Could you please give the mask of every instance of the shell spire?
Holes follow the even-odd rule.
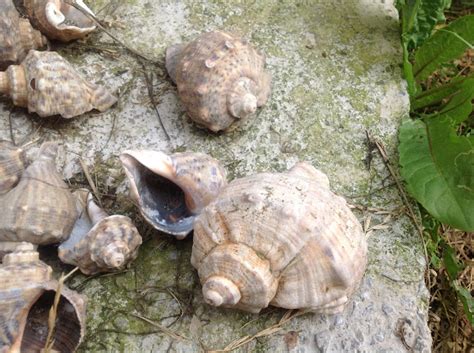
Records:
[[[117,99],[103,87],[92,84],[79,75],[69,63],[58,54],[53,52],[42,52],[31,50],[23,62],[19,65],[12,65],[4,72],[0,72],[0,93],[11,97],[13,104],[22,107],[27,107],[30,113],[36,113],[42,117],[60,114],[63,118],[71,118],[94,109],[105,111],[115,103]]]
[[[81,215],[76,223],[69,239],[64,242],[59,246],[58,253],[60,259],[66,263],[78,266],[84,274],[94,274],[100,272],[107,272],[116,271],[122,269],[130,262],[135,259],[138,253],[138,249],[142,242],[141,236],[129,217],[117,215],[109,216],[100,208],[94,202],[92,196],[87,190],[81,190],[74,192],[77,199],[77,207],[78,211]]]
[[[237,120],[243,119],[251,115],[268,100],[271,88],[271,78],[269,73],[264,70],[265,62],[265,57],[245,41],[229,33],[217,31],[203,34],[186,45],[181,44],[168,47],[166,54],[166,68],[172,80],[176,83],[179,96],[183,102],[190,117],[199,124],[215,132],[228,129]]]
[[[84,37],[91,32],[95,30],[96,26],[94,22],[85,14],[71,5],[62,0],[23,0],[24,7],[29,18],[33,25],[49,38],[66,42]],[[94,15],[92,11],[86,6],[82,0],[74,0],[75,4],[79,7],[87,14]]]
[[[226,173],[217,160],[207,155],[200,153],[187,152],[168,155],[162,152],[143,150],[127,150],[119,156],[130,183],[130,193],[132,198],[138,206],[142,215],[153,227],[164,232],[175,235],[178,239],[182,239],[192,230],[194,217],[209,203],[217,196],[222,187],[226,185]]]
[[[61,176],[56,170],[55,159],[59,145],[54,142],[45,142],[41,147],[36,159],[23,173],[17,186],[1,197],[0,202],[3,206],[0,221],[0,241],[26,241],[36,244],[49,244],[62,241],[68,237],[72,229],[77,216],[74,198]]]
[[[41,33],[33,28],[28,20],[20,17],[12,1],[13,0],[0,0],[0,70],[5,70],[9,65],[21,62],[26,56],[30,49],[40,49],[48,46],[48,41]]]

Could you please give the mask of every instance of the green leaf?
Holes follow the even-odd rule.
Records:
[[[413,70],[417,83],[424,80],[440,66],[438,65],[457,58],[469,47],[473,47],[474,39],[474,14],[462,17],[451,23],[446,27],[436,32],[416,51]]]
[[[472,327],[473,325],[474,327],[474,300],[469,291],[465,288],[459,285],[455,282],[454,281],[453,286],[457,293],[459,298],[463,305],[464,309],[464,311]]]
[[[401,174],[406,183],[407,189],[412,196],[431,214],[442,222],[467,231],[474,231],[474,137],[457,136],[453,123],[447,115],[441,115],[436,118],[429,119],[425,121],[405,119],[400,127],[399,161],[401,168]]]
[[[446,270],[451,281],[453,281],[457,279],[459,272],[463,270],[463,265],[459,263],[456,257],[456,254],[453,248],[443,241],[443,261],[446,268]]]

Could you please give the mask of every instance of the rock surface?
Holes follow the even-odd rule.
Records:
[[[102,33],[95,33],[84,42],[61,46],[60,51],[90,80],[107,86],[120,96],[120,102],[105,114],[91,113],[67,122],[56,118],[43,120],[20,109],[13,109],[6,99],[0,100],[0,138],[10,139],[10,124],[17,143],[41,137],[64,141],[65,151],[61,159],[65,176],[74,181],[81,170],[79,156],[85,161],[101,192],[116,195],[111,209],[133,216],[148,239],[130,269],[122,273],[89,279],[77,274],[68,284],[89,296],[88,332],[81,351],[138,352],[218,350],[243,336],[253,335],[277,323],[285,313],[283,309],[270,308],[257,315],[208,307],[203,301],[197,276],[190,264],[191,238],[180,242],[147,228],[126,196],[126,182],[117,157],[123,149],[147,148],[171,152],[187,150],[207,152],[223,162],[232,178],[268,170],[285,170],[299,160],[307,160],[328,175],[332,188],[354,205],[357,216],[369,229],[369,267],[360,289],[345,311],[338,316],[304,315],[295,318],[277,330],[241,346],[237,351],[310,352],[401,352],[412,346],[414,352],[430,352],[431,340],[427,325],[428,293],[423,281],[424,261],[422,246],[416,231],[403,209],[403,205],[392,179],[377,153],[367,144],[366,131],[383,141],[394,164],[397,126],[408,110],[408,100],[400,70],[401,54],[398,37],[397,13],[389,1],[356,0],[344,1],[259,1],[227,2],[215,0],[198,1],[104,0],[90,2],[98,17],[106,20],[110,30],[126,43],[157,63],[141,63]],[[267,66],[273,77],[273,92],[268,104],[254,117],[227,135],[215,135],[199,129],[190,122],[177,98],[176,89],[165,75],[163,61],[165,48],[169,45],[191,39],[200,32],[215,29],[232,30],[246,37],[267,55]],[[156,74],[153,89],[163,123],[171,139],[167,139],[149,99],[143,69]]]

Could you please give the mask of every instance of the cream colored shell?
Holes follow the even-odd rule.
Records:
[[[13,0],[0,0],[0,70],[5,70],[9,65],[21,62],[26,56],[30,49],[39,49],[47,46],[48,42],[44,36],[38,31],[33,28],[28,20],[20,17],[12,1]]]
[[[13,188],[18,182],[26,166],[26,158],[23,149],[15,146],[11,143],[7,141],[0,141],[0,195],[4,194]]]
[[[121,270],[130,262],[134,260],[138,254],[138,249],[142,241],[141,236],[129,217],[118,215],[109,216],[100,208],[94,203],[92,194],[85,190],[79,190],[74,193],[77,199],[77,206],[80,217],[77,221],[69,238],[58,247],[58,255],[61,260],[66,263],[78,266],[83,273],[88,275],[103,272],[109,272]]]
[[[27,15],[34,26],[50,39],[54,39],[66,42],[84,37],[96,28],[95,23],[87,16],[79,10],[68,4],[63,0],[23,0],[23,4]],[[73,1],[87,13],[93,15],[92,11],[84,4],[82,0]]]
[[[67,184],[62,180],[62,176],[57,172],[55,162],[58,146],[55,142],[45,142],[41,147],[37,158],[23,173],[17,186],[4,195],[0,196],[0,203],[2,207],[2,214],[0,220],[0,241],[26,241],[36,244],[49,244],[63,241],[69,236],[77,217],[74,197],[69,190]]]
[[[194,226],[194,238],[191,262],[198,272],[203,288],[203,294],[207,303],[218,306],[233,307],[255,313],[270,305],[291,309],[306,309],[317,312],[332,313],[341,311],[358,285],[365,270],[367,261],[367,248],[365,236],[361,226],[343,199],[330,191],[327,177],[307,163],[298,164],[286,173],[263,173],[235,180],[222,190],[217,199],[210,203],[196,219]]]
[[[92,84],[79,75],[69,63],[58,54],[53,52],[42,52],[31,50],[21,65],[12,65],[4,72],[0,72],[0,94],[8,95],[16,106],[27,107],[30,113],[36,113],[42,117],[60,115],[64,118],[71,118],[94,109],[105,111],[115,103],[117,99],[103,87]]]
[[[188,115],[197,123],[215,132],[228,129],[236,121],[247,117],[255,112],[257,108],[264,105],[268,99],[270,92],[270,74],[264,70],[265,62],[265,57],[244,40],[229,33],[217,31],[202,34],[196,39],[185,45],[176,45],[167,49],[166,56],[166,66],[170,76],[177,86],[179,96],[187,110]]]
[[[0,352],[18,353],[23,352],[40,352],[45,346],[48,329],[48,314],[53,302],[58,285],[57,281],[51,279],[52,269],[40,260],[32,245],[28,243],[21,243],[14,252],[6,255],[0,267]],[[57,312],[54,339],[53,350],[61,352],[72,352],[76,350],[85,334],[86,302],[85,297],[63,286]]]

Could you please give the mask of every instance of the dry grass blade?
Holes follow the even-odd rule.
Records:
[[[131,313],[128,315],[130,315],[144,321],[157,328],[165,334],[175,339],[180,340],[191,340],[187,337],[179,334],[173,331],[162,325],[161,325],[154,321],[150,319],[135,313]]]
[[[100,195],[96,186],[90,174],[88,167],[82,159],[83,158],[79,158],[79,160],[81,167],[82,168],[86,178],[94,194],[94,195],[98,202],[100,207],[102,208],[103,206],[101,202]]]
[[[307,313],[307,311],[299,311],[289,310],[285,312],[285,313],[279,321],[279,322],[266,328],[251,336],[247,335],[235,340],[228,344],[225,348],[221,349],[213,350],[207,350],[206,352],[210,353],[221,352],[229,352],[241,347],[245,345],[258,338],[272,335],[273,334],[282,330],[284,325],[289,322],[298,317]]]
[[[57,311],[59,303],[61,296],[62,289],[65,281],[74,273],[79,269],[76,267],[66,275],[62,275],[58,281],[58,287],[57,287],[54,299],[53,304],[49,312],[48,321],[48,333],[44,349],[44,353],[48,353],[55,352],[52,348],[54,344],[54,341],[53,337],[55,329],[56,323]]]

